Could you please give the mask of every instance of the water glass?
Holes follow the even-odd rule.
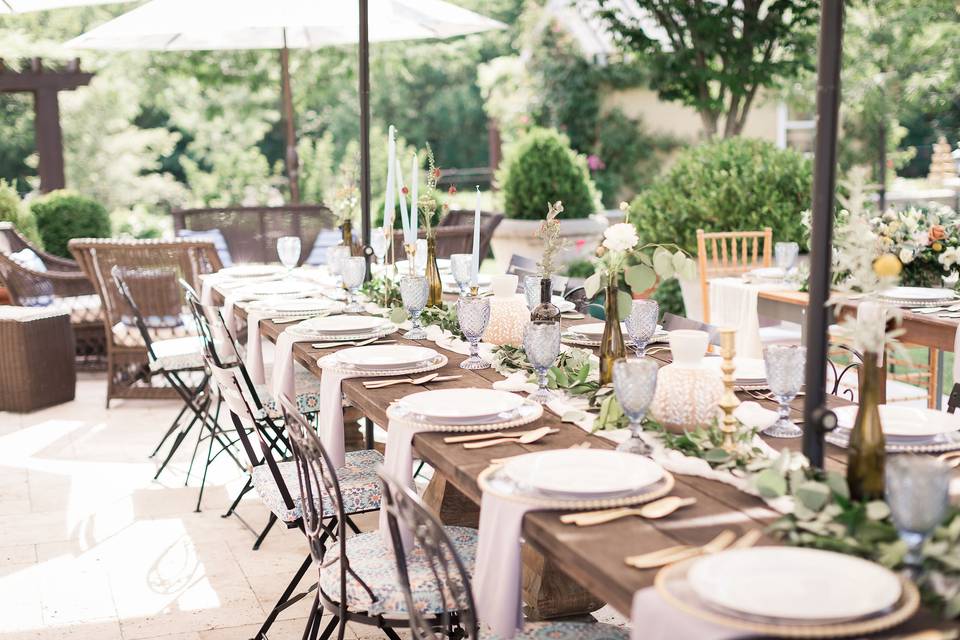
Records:
[[[344,286],[348,291],[347,305],[344,311],[355,313],[363,312],[364,308],[359,302],[357,298],[357,291],[364,281],[366,274],[366,259],[361,256],[353,256],[340,259],[340,268]]]
[[[373,229],[371,235],[371,248],[377,260],[378,264],[383,264],[387,251],[387,237],[384,232],[384,229],[382,228]]]
[[[785,275],[793,269],[799,256],[799,245],[795,242],[777,242],[774,247],[775,259],[775,263],[778,268],[782,269]]]
[[[342,261],[351,255],[351,248],[343,244],[331,246],[327,250],[327,266],[329,271],[335,278],[341,276],[341,269]]]
[[[469,286],[472,274],[472,254],[451,254],[450,259],[451,271],[455,281],[459,288],[459,295],[463,296],[467,294],[469,290]]]
[[[928,536],[942,521],[949,507],[949,488],[951,477],[951,470],[948,464],[931,456],[913,455],[897,455],[889,459],[886,465],[886,499],[891,511],[892,518],[901,538],[908,546],[908,553],[904,562],[914,570],[919,569],[922,561],[921,549]]]
[[[560,322],[533,322],[527,325],[524,337],[524,349],[527,360],[533,367],[538,376],[538,390],[529,396],[531,400],[544,404],[553,399],[553,394],[547,389],[547,373],[555,363],[560,351]]]
[[[459,365],[463,369],[482,369],[489,368],[490,364],[481,358],[478,351],[478,344],[486,329],[490,318],[490,298],[471,295],[464,295],[459,298],[457,304],[457,312],[459,325],[462,332],[470,345],[470,356]]]
[[[633,300],[629,316],[625,319],[624,323],[638,357],[643,357],[648,344],[656,332],[659,313],[659,306],[656,301],[645,299],[641,300]]]
[[[400,281],[400,289],[402,301],[406,310],[411,317],[412,329],[403,336],[412,340],[423,340],[428,337],[420,322],[420,316],[428,301],[428,286],[427,279],[423,276],[403,276]]]
[[[531,311],[540,304],[540,289],[541,277],[534,275],[523,276],[523,287],[528,307]]]
[[[779,417],[776,423],[764,430],[763,434],[775,437],[786,438],[801,437],[802,431],[790,418],[790,403],[797,395],[802,388],[805,372],[805,348],[798,345],[769,345],[763,349],[768,387],[779,404]]]
[[[618,359],[613,364],[613,384],[617,400],[630,423],[631,434],[629,439],[617,446],[616,450],[643,455],[650,453],[650,448],[640,436],[642,422],[654,398],[659,367],[655,361],[647,358],[636,358],[632,359]]]
[[[277,252],[279,260],[289,271],[295,268],[299,262],[301,253],[301,239],[297,236],[284,236],[277,239]]]

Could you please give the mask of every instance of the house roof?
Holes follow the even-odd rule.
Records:
[[[613,35],[596,15],[600,4],[595,0],[579,0],[575,3],[565,0],[550,0],[544,8],[542,27],[546,28],[551,20],[556,22],[575,39],[584,56],[602,64],[612,55],[617,53],[618,49]],[[648,37],[667,43],[667,35],[653,17],[638,7],[637,3],[630,0],[607,0],[605,6],[616,10],[621,16],[639,23]]]

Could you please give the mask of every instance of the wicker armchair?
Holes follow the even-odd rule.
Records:
[[[12,304],[27,307],[47,307],[68,311],[75,338],[76,356],[81,357],[102,356],[106,349],[100,302],[93,284],[76,262],[49,254],[33,245],[8,222],[0,222],[0,280],[6,288]],[[10,254],[29,248],[39,257],[47,271],[37,271],[24,266],[10,258]]]
[[[332,212],[327,207],[320,205],[290,205],[281,207],[232,207],[173,211],[174,227],[178,235],[184,231],[205,231],[217,229],[223,234],[232,262],[277,262],[276,241],[280,236],[299,236],[301,240],[301,262],[309,256],[320,231],[336,228]]]
[[[436,250],[437,258],[447,259],[453,254],[462,253],[471,253],[473,244],[473,225],[459,225],[457,226],[439,226],[435,228],[436,238]],[[403,232],[397,229],[394,233],[394,254],[397,260],[404,259],[405,253],[403,242]],[[417,238],[425,238],[425,233],[421,230]],[[481,252],[483,243],[483,238],[481,229]]]
[[[107,339],[108,376],[107,405],[113,398],[179,398],[175,390],[168,386],[156,386],[163,381],[149,369],[147,350],[130,309],[111,278],[113,266],[148,270],[157,276],[151,280],[136,283],[133,293],[155,341],[196,334],[196,328],[183,299],[178,283],[181,278],[196,288],[200,287],[199,275],[218,271],[222,266],[213,243],[188,240],[161,241],[152,240],[74,239],[68,245],[83,270],[93,282],[104,309],[103,326]]]
[[[504,214],[488,212],[481,212],[480,239],[480,256],[482,261],[489,254],[491,241],[495,230],[504,218]],[[471,210],[451,210],[441,221],[439,227],[450,227],[473,226],[475,212]],[[467,252],[472,252],[472,239],[470,248]],[[457,253],[456,250],[450,253]]]

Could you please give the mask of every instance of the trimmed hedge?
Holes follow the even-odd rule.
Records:
[[[585,158],[576,154],[571,148],[567,137],[552,129],[537,128],[530,131],[507,150],[506,157],[497,177],[503,193],[505,213],[509,218],[538,220],[545,218],[548,203],[559,200],[563,202],[564,211],[561,218],[585,218],[599,211],[599,198],[595,187],[590,177]]]
[[[12,222],[19,232],[42,249],[43,245],[34,216],[31,211],[24,206],[15,188],[4,180],[0,178],[0,221],[7,221]]]
[[[111,231],[110,218],[105,208],[93,199],[65,190],[60,190],[49,193],[33,201],[30,208],[35,217],[46,251],[64,257],[71,257],[68,247],[69,240],[73,238],[94,237],[110,237]]]

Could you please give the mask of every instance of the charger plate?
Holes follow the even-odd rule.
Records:
[[[497,431],[527,425],[539,419],[543,414],[543,405],[526,399],[523,405],[499,421],[475,424],[445,424],[424,420],[422,416],[406,411],[397,403],[391,404],[387,410],[388,420],[395,421],[427,431],[457,432],[470,432]]]
[[[960,450],[960,434],[954,434],[937,436],[929,441],[918,443],[894,442],[886,441],[885,450],[889,453],[941,453]],[[826,434],[824,439],[831,444],[844,448],[849,447],[849,433],[838,429]]]
[[[561,342],[575,346],[581,346],[598,348],[600,345],[600,340],[594,340],[586,338],[580,338],[578,333],[568,331],[561,333]],[[669,333],[665,332],[659,332],[652,337],[648,343],[648,346],[657,343],[668,343],[669,339]],[[633,348],[629,345],[627,345],[628,350]]]
[[[558,510],[592,510],[628,506],[646,503],[668,495],[673,489],[675,482],[674,476],[664,469],[662,479],[639,491],[613,497],[580,499],[559,497],[540,493],[533,489],[522,486],[504,474],[504,464],[496,464],[489,467],[480,473],[477,482],[483,492],[489,492],[503,498],[534,506],[539,509]]]
[[[916,586],[906,578],[900,577],[902,590],[900,598],[892,608],[879,614],[854,620],[821,624],[772,622],[766,619],[743,616],[715,608],[698,598],[687,579],[687,572],[698,559],[694,558],[689,560],[670,565],[660,570],[654,579],[654,586],[661,597],[671,606],[691,616],[725,627],[769,637],[792,638],[821,638],[863,636],[887,630],[905,622],[917,612],[920,604],[920,597]]]
[[[299,331],[292,332],[298,339],[309,340],[315,342],[339,342],[360,341],[375,338],[382,338],[397,331],[398,327],[394,323],[389,323],[382,326],[378,331],[352,335],[338,334],[307,333]],[[293,324],[286,330],[294,329],[300,325]]]
[[[385,370],[369,370],[345,366],[338,358],[336,352],[321,357],[317,361],[318,366],[325,370],[357,377],[386,377],[408,375],[433,371],[444,367],[448,362],[447,356],[440,354],[422,365],[414,368]]]

